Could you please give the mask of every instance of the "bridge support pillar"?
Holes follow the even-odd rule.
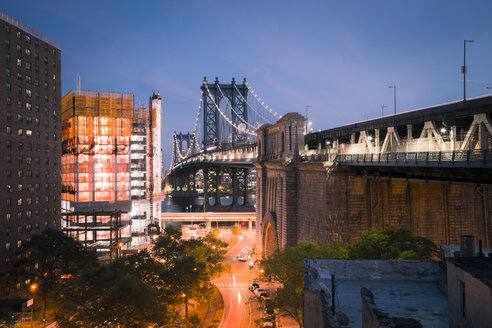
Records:
[[[253,222],[252,221],[248,221],[248,230],[251,231],[253,227]]]
[[[206,230],[209,231],[212,229],[212,221],[209,219],[207,219],[206,222]]]

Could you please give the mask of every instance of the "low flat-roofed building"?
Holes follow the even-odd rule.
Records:
[[[341,260],[319,259],[304,259],[304,266],[305,275],[304,282],[304,326],[313,328],[322,327],[378,327],[385,324],[389,327],[448,327],[448,306],[442,272],[438,262],[430,262],[399,260]],[[332,281],[334,281],[335,309],[336,316],[332,316]]]
[[[449,328],[468,327],[484,328],[492,326],[492,259],[484,257],[461,257],[447,260],[448,302],[449,300]]]

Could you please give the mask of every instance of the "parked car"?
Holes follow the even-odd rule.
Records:
[[[266,293],[266,290],[258,288],[254,290],[255,297],[256,296],[257,296],[262,293]]]
[[[263,318],[263,327],[272,327],[274,326],[274,322],[272,318]]]
[[[247,258],[245,256],[241,255],[242,256],[238,256],[237,259],[242,262],[246,262],[247,260]]]
[[[259,288],[259,284],[257,283],[253,283],[249,286],[249,290],[253,292],[254,291]]]

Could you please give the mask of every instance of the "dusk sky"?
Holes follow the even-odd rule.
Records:
[[[146,103],[154,90],[160,92],[164,100],[163,125],[165,168],[169,165],[173,130],[192,130],[200,95],[200,88],[204,75],[212,82],[216,76],[226,84],[233,76],[240,82],[244,76],[266,103],[281,114],[296,110],[304,114],[306,105],[311,105],[309,117],[316,131],[381,115],[381,104],[386,104],[388,114],[393,112],[393,91],[388,85],[397,85],[397,110],[402,111],[462,99],[463,39],[474,39],[475,43],[467,45],[467,63],[469,67],[467,94],[468,98],[487,94],[486,86],[492,86],[492,1],[376,1],[292,1],[288,0],[212,1],[163,0],[159,1],[100,1],[3,0],[0,10],[61,44],[62,56],[62,96],[76,87],[76,76],[81,75],[82,90],[132,92],[140,103]]]

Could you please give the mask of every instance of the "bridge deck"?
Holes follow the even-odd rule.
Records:
[[[226,222],[231,221],[256,221],[256,212],[190,212],[186,213],[178,212],[172,213],[161,213],[160,221],[168,222],[195,221],[222,221]]]

